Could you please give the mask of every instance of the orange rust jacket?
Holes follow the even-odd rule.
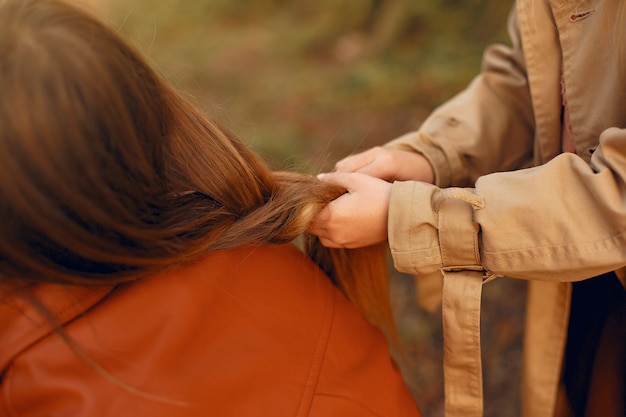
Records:
[[[250,247],[216,252],[193,264],[111,289],[94,289],[41,284],[36,290],[37,296],[62,324],[63,330],[77,346],[74,350],[28,302],[7,296],[0,305],[0,361],[3,369],[0,390],[0,412],[2,416],[152,416],[255,416],[394,416],[419,417],[420,413],[389,355],[383,335],[363,320],[324,275],[294,246]]]

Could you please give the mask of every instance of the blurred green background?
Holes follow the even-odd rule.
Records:
[[[275,167],[314,173],[331,169],[336,159],[381,143],[417,128],[432,109],[464,87],[479,70],[483,48],[493,42],[506,42],[506,17],[514,1],[478,0],[291,0],[83,0],[93,3],[111,24],[148,57],[155,67],[193,101],[259,152]],[[483,353],[485,373],[485,416],[518,416],[524,283],[502,278],[485,286],[483,301]],[[413,278],[392,272],[392,295],[405,355],[396,355],[414,396],[427,417],[443,416],[441,310],[429,313],[416,307]]]
[[[457,91],[478,71],[483,47],[494,40],[505,40],[505,17],[511,5],[508,1],[469,0],[462,2],[447,0],[424,1],[408,0],[112,0],[107,14],[121,32],[134,42],[166,76],[207,111],[226,124],[278,167],[294,167],[316,171],[329,166],[340,156],[382,142],[416,127],[432,108]]]

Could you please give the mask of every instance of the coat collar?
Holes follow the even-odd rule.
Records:
[[[516,4],[523,49],[526,62],[527,73],[536,121],[535,163],[540,164],[550,160],[561,152],[560,141],[548,139],[560,137],[561,125],[560,117],[561,99],[560,93],[561,55],[558,39],[558,33],[550,5],[546,2],[518,0]]]

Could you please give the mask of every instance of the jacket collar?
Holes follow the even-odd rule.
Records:
[[[15,357],[42,338],[46,336],[92,307],[110,293],[113,287],[84,287],[49,284],[40,284],[28,291],[34,300],[38,300],[45,309],[39,308],[22,295],[11,293],[0,298],[0,346],[0,373],[3,373]]]

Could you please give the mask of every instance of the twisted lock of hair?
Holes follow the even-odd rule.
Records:
[[[387,283],[386,252],[382,246],[351,250],[327,249],[305,231],[312,218],[330,201],[346,191],[300,173],[271,171],[261,158],[231,133],[206,117],[158,75],[139,54],[108,27],[80,9],[58,0],[0,0],[0,119],[0,217],[3,223],[0,239],[0,283],[6,288],[21,288],[26,284],[49,282],[76,285],[110,285],[133,280],[193,260],[210,251],[244,245],[283,244],[305,234],[305,249],[371,322],[394,333]]]

